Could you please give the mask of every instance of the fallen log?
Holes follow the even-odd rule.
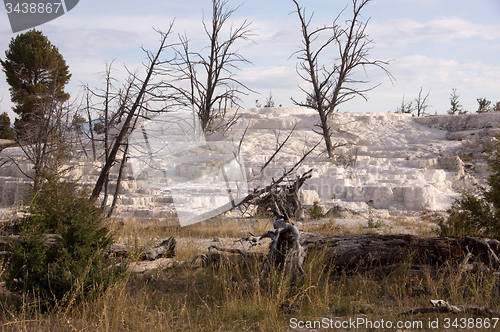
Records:
[[[485,307],[472,306],[468,305],[452,305],[445,300],[429,300],[433,307],[426,307],[411,309],[409,311],[399,314],[403,316],[416,314],[437,313],[446,313],[467,314],[490,317],[500,315],[500,311],[493,310]]]
[[[128,268],[129,272],[140,273],[151,270],[164,269],[180,263],[172,258],[175,257],[175,247],[176,243],[175,238],[172,236],[151,247],[143,247],[135,248],[122,244],[113,244],[104,255],[105,258],[126,258],[137,252],[141,261],[130,263]],[[12,245],[20,241],[21,237],[18,235],[11,235],[9,236],[0,236],[0,259],[5,259],[13,255],[9,250]],[[44,237],[44,246],[55,246],[62,237],[57,234],[46,234]]]
[[[482,265],[493,271],[498,270],[500,266],[498,246],[489,246],[495,242],[469,237],[462,237],[442,236],[428,237],[406,234],[357,234],[333,235],[299,232],[296,227],[282,219],[278,219],[274,224],[274,229],[263,234],[259,237],[253,236],[240,239],[254,245],[264,238],[272,238],[268,253],[265,258],[261,278],[265,276],[273,266],[283,268],[288,272],[298,276],[304,273],[302,266],[304,259],[314,251],[323,255],[325,262],[325,268],[333,272],[340,271],[366,269],[377,267],[395,267],[404,262],[417,267],[425,266],[440,267],[448,265],[450,266],[465,267],[469,265],[469,261]],[[220,251],[228,251],[221,248],[214,248]],[[233,252],[241,255],[240,251]]]
[[[127,270],[132,273],[143,273],[151,271],[160,270],[164,270],[172,267],[178,265],[184,264],[184,261],[179,261],[175,259],[171,258],[160,258],[150,261],[145,261],[133,262],[129,264]]]
[[[145,261],[152,261],[161,258],[171,258],[175,257],[175,247],[176,243],[175,238],[172,236],[152,247],[145,247],[133,248],[124,244],[112,244],[105,256],[106,258],[117,257],[128,257],[136,251],[140,253],[140,260]]]
[[[498,255],[485,241],[469,237],[450,237],[444,236],[428,237],[406,234],[393,235],[369,234],[329,235],[324,234],[304,233],[300,232],[300,244],[307,253],[314,250],[323,252],[332,267],[354,268],[363,263],[367,264],[376,262],[382,265],[387,265],[411,261],[413,264],[424,265],[441,265],[460,261],[469,253],[471,254],[469,259],[483,263],[496,269],[498,268]]]

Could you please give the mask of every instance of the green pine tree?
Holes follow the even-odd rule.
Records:
[[[5,54],[5,60],[0,60],[10,88],[11,101],[15,104],[13,111],[20,116],[14,126],[22,133],[23,127],[45,116],[42,109],[48,104],[52,105],[61,104],[69,99],[69,94],[65,92],[64,88],[71,76],[65,61],[55,46],[39,31],[33,29],[12,39]]]
[[[15,139],[14,133],[11,127],[11,122],[9,117],[7,113],[5,112],[1,114],[0,115],[0,139],[4,139],[13,140]]]
[[[88,198],[88,193],[79,189],[75,183],[48,179],[37,192],[33,191],[29,209],[29,217],[24,218],[20,223],[21,233],[20,241],[12,246],[10,268],[5,279],[10,290],[29,298],[33,296],[49,307],[54,304],[64,305],[71,303],[71,299],[81,299],[100,295],[121,276],[123,271],[115,269],[115,262],[104,258],[104,253],[113,242],[113,235],[105,224],[102,213]],[[57,234],[54,245],[45,245],[45,234]]]

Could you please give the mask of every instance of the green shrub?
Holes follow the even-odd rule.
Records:
[[[323,212],[322,208],[316,200],[313,204],[313,208],[312,206],[309,210],[309,214],[312,219],[318,219],[323,217]]]
[[[99,209],[95,207],[84,192],[78,189],[74,183],[57,181],[48,181],[43,184],[39,191],[33,192],[28,215],[21,223],[21,240],[12,247],[13,256],[10,270],[7,277],[7,285],[12,291],[28,295],[33,295],[49,304],[65,304],[83,297],[97,296],[108,287],[121,272],[111,267],[112,262],[108,261],[103,257],[103,252],[112,244],[113,239],[108,228],[103,225],[103,218]],[[54,245],[46,246],[44,238],[46,234],[56,234],[60,236]]]
[[[492,209],[492,205],[485,198],[483,194],[474,194],[471,192],[464,192],[461,198],[455,201],[449,211],[450,214],[446,222],[442,221],[439,222],[440,232],[441,235],[469,236],[480,237],[488,237],[499,238],[500,232],[500,225],[495,220],[495,216]]]
[[[456,200],[449,211],[450,214],[447,221],[439,221],[440,233],[442,235],[474,236],[500,239],[500,150],[497,149],[490,158],[490,164],[492,172],[487,181],[488,187],[478,187],[476,191],[465,191],[460,199]]]

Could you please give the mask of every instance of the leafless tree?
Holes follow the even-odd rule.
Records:
[[[395,113],[412,114],[413,114],[415,107],[414,109],[413,101],[407,102],[405,103],[404,95],[400,106],[397,107]]]
[[[415,109],[417,116],[418,117],[425,116],[427,108],[431,105],[428,104],[428,99],[430,92],[430,88],[428,92],[425,96],[423,96],[422,91],[422,87],[421,87],[417,98],[414,99],[415,103]]]
[[[137,73],[133,73],[129,71],[129,77],[126,85],[127,89],[126,98],[120,99],[120,106],[123,110],[123,117],[120,121],[119,130],[106,156],[105,162],[98,179],[91,194],[90,199],[97,199],[99,196],[105,184],[112,166],[115,164],[118,154],[131,130],[133,130],[134,124],[141,113],[152,112],[161,112],[166,110],[164,108],[148,109],[148,101],[153,103],[165,101],[165,96],[163,92],[164,84],[160,81],[156,83],[151,82],[152,77],[164,73],[158,68],[169,63],[172,59],[163,60],[159,58],[165,50],[173,47],[175,44],[168,44],[167,40],[172,31],[173,24],[172,22],[166,32],[157,31],[160,33],[160,45],[156,53],[144,50],[148,56],[149,64],[145,65],[146,69],[146,75],[144,79],[139,78]]]
[[[23,135],[16,135],[16,142],[22,150],[26,158],[33,165],[33,172],[24,170],[14,159],[10,159],[27,178],[33,180],[33,190],[37,191],[41,184],[48,179],[58,179],[71,169],[67,162],[75,153],[71,147],[76,141],[76,134],[72,131],[71,121],[74,110],[74,105],[69,102],[62,104],[56,100],[55,93],[49,93],[44,98],[40,98],[36,105],[38,112],[35,120],[23,129]]]
[[[384,71],[392,81],[392,76],[384,67],[390,63],[386,61],[368,59],[369,52],[372,48],[373,41],[365,31],[369,21],[362,21],[361,14],[362,10],[371,0],[352,0],[353,6],[352,17],[343,24],[337,22],[345,9],[337,16],[331,25],[318,28],[311,28],[312,15],[307,18],[305,9],[300,6],[297,0],[293,0],[296,6],[296,12],[301,22],[302,38],[302,47],[295,53],[300,61],[297,70],[300,77],[310,84],[310,89],[300,88],[306,95],[306,102],[301,102],[291,98],[295,105],[315,109],[320,117],[320,134],[324,137],[329,158],[333,158],[335,145],[331,142],[331,129],[328,123],[329,119],[337,109],[339,105],[359,96],[367,100],[366,94],[380,84],[371,87],[362,89],[357,85],[369,83],[369,81],[354,77],[356,70],[361,69],[365,70],[368,66],[376,67]],[[335,61],[326,63],[336,52],[339,56]],[[325,39],[321,34],[329,34]],[[327,64],[322,64],[322,60]]]
[[[92,89],[88,86],[84,87],[85,91],[85,95],[83,103],[83,107],[88,116],[89,126],[87,135],[91,142],[94,161],[99,160],[103,161],[103,166],[109,158],[111,146],[114,144],[115,135],[111,134],[118,130],[121,123],[121,119],[126,115],[126,106],[131,103],[132,91],[135,83],[133,79],[127,80],[121,87],[117,86],[118,81],[112,76],[113,66],[113,62],[105,65],[105,71],[101,74],[101,78],[104,84],[104,88],[96,88]],[[101,206],[104,210],[108,197],[109,175],[104,181],[103,189],[104,195]],[[95,135],[93,124],[98,124],[102,127],[101,135]],[[96,155],[96,144],[99,148],[98,151],[102,151],[102,155]],[[97,117],[99,120],[92,120],[92,117]],[[116,201],[116,194],[113,200]],[[124,169],[121,166],[120,170]]]
[[[248,94],[251,90],[234,76],[234,71],[239,70],[239,64],[250,64],[248,60],[239,53],[236,44],[241,41],[249,41],[254,32],[250,27],[251,23],[246,20],[236,27],[228,27],[230,17],[240,6],[233,9],[227,8],[227,0],[212,0],[212,21],[208,23],[202,20],[203,27],[209,44],[199,52],[193,52],[190,48],[188,36],[179,35],[181,47],[176,49],[178,58],[174,67],[168,74],[174,77],[173,83],[167,85],[178,93],[177,100],[182,105],[192,105],[199,116],[202,128],[204,132],[218,129],[222,126],[230,126],[234,121],[236,117],[226,119],[227,108],[240,105],[241,100],[240,96]],[[229,35],[223,38],[223,34],[229,28]]]

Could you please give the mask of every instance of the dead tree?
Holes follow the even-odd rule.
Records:
[[[430,92],[430,88],[428,92],[425,96],[423,96],[422,91],[422,87],[421,87],[417,98],[414,99],[415,103],[415,108],[417,115],[417,117],[425,116],[427,108],[431,105],[428,104],[428,99]]]
[[[306,172],[300,176],[296,176],[294,180],[289,177],[296,173],[297,169],[301,166],[303,162],[316,148],[321,142],[321,140],[306,152],[298,162],[288,169],[285,169],[281,177],[277,179],[273,179],[270,184],[262,188],[257,187],[237,204],[233,208],[239,208],[244,214],[252,206],[257,207],[260,211],[265,213],[269,210],[277,216],[280,216],[287,221],[294,218],[296,214],[301,208],[298,199],[298,191],[305,181],[311,177],[312,169]],[[276,156],[286,143],[294,130],[292,130],[284,141],[279,145],[274,153],[262,167],[258,175],[246,181],[250,182],[254,180],[262,174],[264,170]]]
[[[145,51],[149,59],[149,63],[146,72],[146,77],[141,80],[136,74],[130,73],[129,86],[137,91],[134,96],[132,106],[128,102],[129,98],[122,101],[123,108],[126,115],[120,124],[120,129],[106,158],[105,163],[101,171],[98,179],[91,194],[90,199],[97,199],[101,192],[109,175],[110,170],[116,161],[117,155],[124,141],[132,129],[132,125],[139,114],[141,110],[147,110],[145,105],[148,100],[156,101],[163,98],[159,90],[163,85],[162,83],[150,84],[152,76],[160,74],[157,68],[171,60],[161,60],[160,57],[163,51],[174,46],[174,44],[167,44],[167,40],[171,33],[173,25],[172,22],[166,32],[160,32],[160,45],[156,53]]]
[[[381,69],[392,79],[391,75],[385,68],[389,61],[369,60],[368,56],[373,42],[365,31],[369,20],[364,23],[361,19],[361,11],[370,0],[352,0],[353,4],[352,18],[346,21],[344,26],[337,22],[345,9],[336,17],[332,25],[319,28],[311,28],[312,15],[308,19],[304,8],[301,8],[297,0],[293,0],[296,6],[296,12],[301,23],[302,37],[302,46],[296,53],[300,62],[297,69],[298,75],[310,85],[310,89],[300,88],[306,95],[306,102],[301,102],[291,98],[295,105],[311,108],[319,113],[321,134],[325,140],[326,148],[329,158],[333,158],[335,145],[331,140],[331,130],[328,121],[337,109],[339,105],[359,96],[367,100],[366,94],[380,84],[364,89],[355,86],[368,83],[368,80],[363,80],[353,77],[356,71],[369,66]],[[330,34],[323,43],[317,43],[322,33]],[[338,53],[338,59],[330,64],[332,54]],[[328,64],[321,64],[322,58],[324,62],[328,61]]]
[[[69,103],[63,105],[58,103],[53,92],[37,104],[37,110],[36,121],[33,121],[30,125],[23,128],[23,134],[16,137],[16,142],[22,150],[26,158],[33,166],[33,172],[25,172],[15,160],[9,158],[27,178],[33,180],[33,190],[37,191],[43,181],[50,179],[59,179],[72,168],[66,164],[74,153],[72,148],[77,138],[71,127],[71,120],[74,113],[73,105]]]
[[[103,165],[108,160],[111,147],[114,143],[116,136],[116,132],[120,130],[122,118],[126,116],[127,105],[130,105],[135,83],[134,79],[130,78],[120,87],[115,86],[118,82],[112,75],[112,62],[105,65],[105,71],[101,74],[101,78],[104,84],[104,88],[96,88],[92,89],[88,86],[84,86],[86,94],[84,101],[84,108],[88,116],[89,126],[87,135],[91,142],[94,161],[98,160],[103,161]],[[119,172],[116,189],[113,198],[113,202],[110,209],[106,214],[110,217],[115,207],[119,190],[119,184],[124,167],[122,162]],[[109,176],[105,178],[103,188],[103,198],[101,204],[101,208],[105,211],[109,193],[108,189],[110,182]],[[123,158],[126,158],[126,144],[120,148]],[[100,130],[95,130],[92,124],[100,125]],[[100,149],[99,155],[97,155],[96,144]],[[92,120],[92,116],[96,116],[98,120]],[[102,134],[97,137],[97,133]]]
[[[251,22],[245,21],[235,28],[231,26],[227,37],[222,37],[229,19],[240,6],[233,9],[226,8],[227,0],[212,0],[212,21],[208,24],[202,20],[205,33],[208,38],[208,44],[201,52],[193,52],[189,46],[189,40],[187,36],[179,36],[181,48],[176,50],[178,58],[173,69],[167,72],[173,77],[173,84],[168,84],[168,88],[174,89],[177,93],[177,100],[180,105],[192,105],[199,117],[203,131],[215,130],[222,126],[223,131],[236,120],[236,113],[231,119],[226,119],[227,108],[240,105],[240,95],[246,95],[250,89],[240,81],[234,77],[234,71],[239,69],[238,64],[249,64],[250,62],[235,49],[237,43],[241,41],[248,41],[252,35]]]

